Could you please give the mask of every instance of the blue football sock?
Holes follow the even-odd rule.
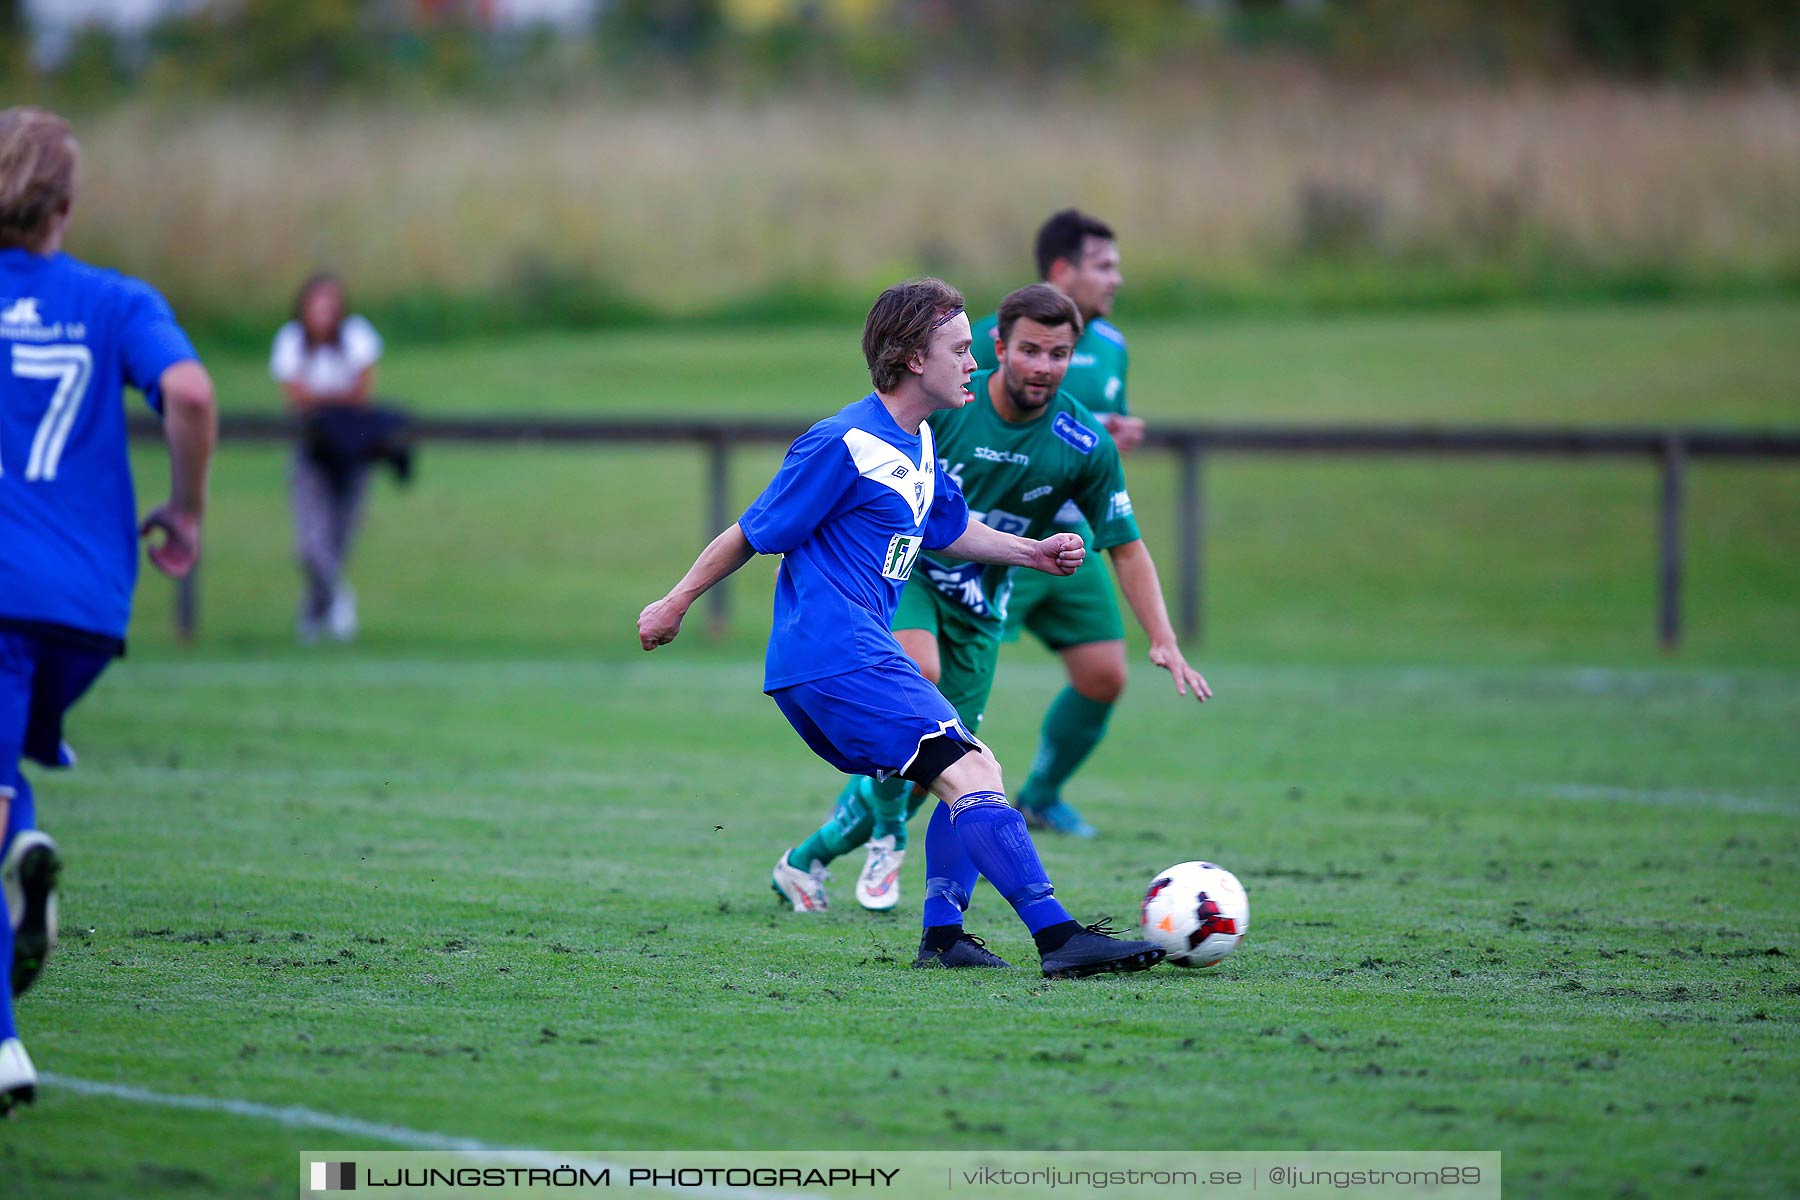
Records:
[[[4,965],[4,973],[0,973],[0,1042],[18,1036],[12,1008],[11,981],[14,936],[10,919],[0,922],[0,965]],[[0,903],[0,909],[6,908],[4,903]]]
[[[22,773],[15,771],[9,783],[13,793],[5,815],[4,831],[0,838],[0,858],[2,858],[16,836],[36,828],[35,821],[35,804],[33,792]]]
[[[961,926],[963,913],[967,908],[979,874],[952,822],[948,805],[939,801],[926,830],[926,894],[923,906],[922,923],[927,929],[937,926]]]
[[[1010,806],[1000,792],[984,791],[962,795],[950,807],[950,817],[966,854],[1013,908],[1032,933],[1073,918],[1054,897],[1053,887],[1032,842],[1021,814]]]

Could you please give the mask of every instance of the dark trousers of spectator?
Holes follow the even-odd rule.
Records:
[[[289,480],[296,553],[305,584],[299,616],[302,635],[320,633],[343,586],[343,574],[351,543],[361,520],[369,481],[369,465],[358,465],[336,480],[301,447],[291,459]]]

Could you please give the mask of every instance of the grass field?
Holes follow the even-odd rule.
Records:
[[[414,492],[378,494],[355,572],[368,629],[361,645],[304,653],[290,645],[292,583],[278,451],[228,448],[214,490],[200,644],[170,645],[166,584],[146,581],[131,656],[75,714],[81,770],[39,780],[40,814],[68,853],[64,946],[20,1013],[38,1066],[65,1079],[310,1109],[487,1142],[552,1148],[1499,1148],[1514,1196],[1787,1196],[1800,1188],[1787,1130],[1800,1095],[1800,780],[1790,743],[1800,715],[1800,482],[1789,467],[1700,467],[1692,480],[1689,643],[1666,661],[1652,643],[1652,474],[1646,465],[1225,461],[1210,467],[1210,621],[1200,661],[1219,697],[1198,711],[1142,668],[1106,743],[1077,785],[1104,838],[1044,847],[1060,893],[1079,915],[1128,917],[1154,869],[1200,855],[1236,869],[1252,895],[1252,940],[1221,969],[1047,985],[1030,970],[978,978],[909,972],[921,875],[894,916],[782,914],[766,890],[768,864],[818,821],[837,785],[756,691],[770,573],[746,569],[729,635],[641,655],[629,619],[690,560],[702,537],[697,455],[684,451],[428,451]],[[1746,305],[1131,329],[1136,407],[1149,418],[1796,424],[1800,309]],[[636,334],[392,350],[383,386],[426,409],[819,414],[864,386],[844,330],[764,334]],[[295,1150],[360,1144],[224,1112],[169,1109],[81,1092],[69,1082],[0,1136],[0,1179],[29,1197],[290,1195]],[[1058,671],[1035,647],[1009,649],[984,731],[1017,783]],[[1172,498],[1166,464],[1131,464],[1136,506],[1165,565]],[[228,408],[273,404],[256,360],[211,355]],[[1027,968],[1030,944],[985,887],[971,926]],[[761,484],[773,455],[745,450],[733,468],[740,500]]]
[[[1251,889],[1253,939],[1221,969],[1047,984],[1032,971],[974,977],[910,973],[919,882],[894,916],[781,914],[767,891],[767,864],[819,818],[836,786],[757,693],[754,667],[695,663],[461,662],[371,658],[134,664],[106,684],[79,723],[91,759],[78,775],[42,786],[42,808],[71,852],[66,915],[75,932],[23,1012],[39,1064],[64,1076],[317,1109],[498,1143],[565,1149],[728,1147],[1501,1148],[1511,1196],[1791,1195],[1800,1179],[1785,1142],[1797,1081],[1800,809],[1790,745],[1800,697],[1792,672],[1217,666],[1217,703],[1196,712],[1142,677],[1082,792],[1108,836],[1091,845],[1048,844],[1046,861],[1075,912],[1128,917],[1152,870],[1199,853],[1232,865]],[[28,1196],[280,1195],[291,1186],[291,1149],[355,1144],[224,1115],[164,1111],[51,1089],[0,1159]],[[1006,670],[986,732],[1003,759],[1020,762],[1056,676],[1044,666]],[[1029,966],[1029,942],[985,886],[973,914],[1001,954]]]

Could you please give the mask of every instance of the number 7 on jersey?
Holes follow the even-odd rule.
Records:
[[[74,425],[91,374],[92,360],[88,347],[77,344],[32,345],[15,343],[12,347],[12,374],[18,378],[56,381],[56,386],[32,442],[24,474],[26,482],[54,481],[60,459]]]

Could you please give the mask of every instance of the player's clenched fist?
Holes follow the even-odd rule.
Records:
[[[1031,564],[1037,569],[1053,575],[1065,576],[1074,574],[1084,560],[1086,551],[1082,538],[1078,534],[1064,532],[1053,535],[1038,542],[1037,547],[1044,562]]]
[[[164,574],[173,578],[182,578],[190,573],[198,559],[200,540],[200,517],[177,510],[164,504],[148,515],[140,526],[140,537],[150,540],[147,554],[153,565]],[[161,540],[154,540],[153,534],[162,534]]]
[[[665,597],[645,607],[639,615],[637,626],[642,650],[649,651],[669,643],[678,635],[687,607],[672,597]]]

